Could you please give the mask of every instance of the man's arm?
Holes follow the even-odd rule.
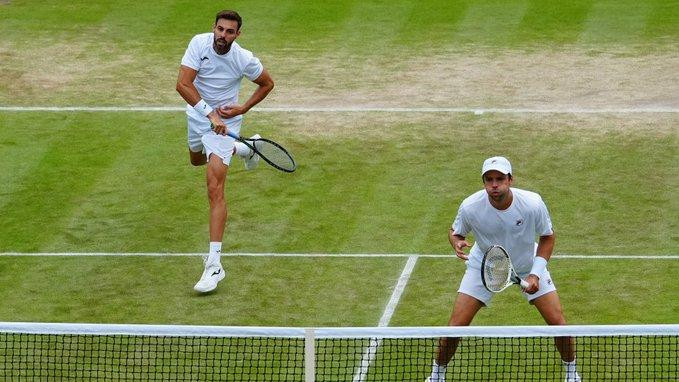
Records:
[[[541,236],[539,240],[536,255],[545,259],[547,262],[551,257],[555,242],[555,235],[553,232],[551,235]]]
[[[455,231],[451,228],[448,235],[449,237],[449,241],[453,247],[456,253],[457,257],[463,260],[468,260],[468,255],[465,254],[462,249],[469,246],[469,243],[466,241],[464,236],[455,233]]]
[[[218,113],[224,118],[231,118],[241,114],[244,114],[261,101],[269,94],[274,87],[274,81],[266,69],[264,69],[258,78],[256,78],[253,82],[259,86],[256,89],[247,101],[242,105],[226,105],[219,108]]]
[[[524,290],[530,294],[537,292],[539,288],[539,278],[546,266],[547,262],[551,257],[555,242],[555,233],[550,234],[552,235],[540,236],[533,266],[531,270],[531,274],[524,280],[529,283],[529,287]]]
[[[197,75],[197,71],[189,67],[183,65],[181,66],[176,86],[177,91],[188,104],[195,107],[202,99],[199,93],[193,83]],[[218,134],[226,135],[227,128],[223,121],[219,117],[216,111],[212,110],[206,116],[211,122],[213,126],[213,130]],[[198,111],[202,113],[199,109]]]

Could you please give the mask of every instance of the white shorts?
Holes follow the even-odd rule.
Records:
[[[460,284],[458,292],[466,294],[475,298],[483,303],[484,305],[489,306],[491,299],[495,293],[488,291],[482,283],[481,272],[480,268],[471,267],[467,263],[467,268]],[[556,290],[556,288],[549,272],[546,268],[539,280],[539,289],[535,294],[522,293],[529,302],[539,297]],[[524,279],[529,275],[525,274],[526,275],[518,275]]]
[[[208,118],[203,116],[197,112],[190,106],[187,105],[186,115],[187,113],[188,147],[193,152],[204,152],[208,161],[211,154],[214,154],[220,157],[225,165],[229,165],[233,152],[235,140],[229,136],[219,135],[212,131],[212,125]],[[222,119],[226,124],[229,131],[240,135],[240,130],[242,121],[242,117],[237,117],[228,120]]]

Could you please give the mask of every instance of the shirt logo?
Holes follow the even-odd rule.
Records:
[[[515,224],[517,225],[515,226],[521,226],[523,223],[524,222],[523,219],[518,219]]]
[[[202,58],[201,57],[201,62],[205,60],[209,60],[210,59],[206,56]]]

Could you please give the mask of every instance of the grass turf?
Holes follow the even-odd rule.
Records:
[[[246,118],[246,129],[277,138],[294,152],[301,165],[297,173],[289,176],[264,168],[248,173],[236,161],[230,172],[226,193],[231,207],[225,252],[449,253],[446,232],[462,198],[481,187],[478,169],[483,158],[503,152],[515,163],[517,186],[537,191],[547,200],[558,235],[556,252],[584,254],[677,254],[678,243],[676,218],[679,207],[670,192],[677,187],[677,119],[673,114],[623,115],[498,115],[348,113],[268,114],[252,112]],[[481,51],[491,63],[494,55],[578,51],[582,60],[604,56],[634,65],[637,58],[666,58],[677,42],[679,7],[675,1],[620,2],[492,1],[437,2],[425,7],[414,1],[376,2],[339,1],[322,5],[304,1],[275,2],[230,2],[246,18],[240,43],[256,52],[274,74],[280,89],[264,105],[353,103],[352,94],[393,102],[460,106],[454,86],[445,87],[445,95],[428,94],[428,83],[420,84],[414,98],[389,94],[386,82],[430,76],[421,66],[413,75],[408,57],[456,57]],[[198,252],[206,248],[207,216],[203,168],[189,167],[185,147],[185,121],[182,113],[1,113],[0,118],[0,209],[0,251],[41,252]],[[227,308],[220,304],[201,319],[196,313],[224,295],[194,299],[189,288],[200,271],[198,259],[123,259],[0,258],[0,268],[13,304],[4,304],[0,316],[7,320],[304,325],[374,325],[405,260],[321,260],[228,259],[232,273],[220,290],[237,290]],[[217,9],[212,2],[41,2],[13,1],[0,5],[0,105],[115,105],[182,104],[173,87],[179,61],[191,35],[209,30]],[[629,291],[630,265],[587,260],[562,273],[562,261],[555,261],[553,271],[572,323],[669,322],[677,307],[670,302],[677,289],[669,285],[653,300]],[[422,259],[393,321],[401,325],[444,324],[461,266]],[[648,285],[665,285],[677,269],[672,263],[648,261]],[[603,285],[629,304],[575,304],[597,295]],[[511,105],[512,91],[476,99],[486,107]],[[480,315],[478,323],[525,323],[524,313],[503,317]],[[293,281],[301,286],[299,292],[279,291]],[[157,304],[167,299],[186,309],[171,309]],[[113,273],[99,278],[87,272],[104,269]],[[279,299],[285,309],[266,309]],[[38,45],[40,54],[24,47]],[[444,85],[452,74],[442,73]],[[418,305],[430,299],[437,304]]]

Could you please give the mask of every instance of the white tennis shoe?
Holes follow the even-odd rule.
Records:
[[[256,168],[257,168],[258,164],[259,164],[260,156],[257,154],[252,150],[250,151],[252,151],[250,155],[249,156],[245,158],[245,166],[246,170],[252,170]],[[249,138],[252,139],[258,139],[262,137],[258,134],[256,134]],[[258,143],[255,140],[255,144],[254,142],[255,147],[259,149]]]
[[[200,280],[194,285],[194,290],[198,292],[205,293],[212,291],[216,288],[218,283],[225,278],[225,271],[219,262],[208,265],[206,262],[205,268]]]

